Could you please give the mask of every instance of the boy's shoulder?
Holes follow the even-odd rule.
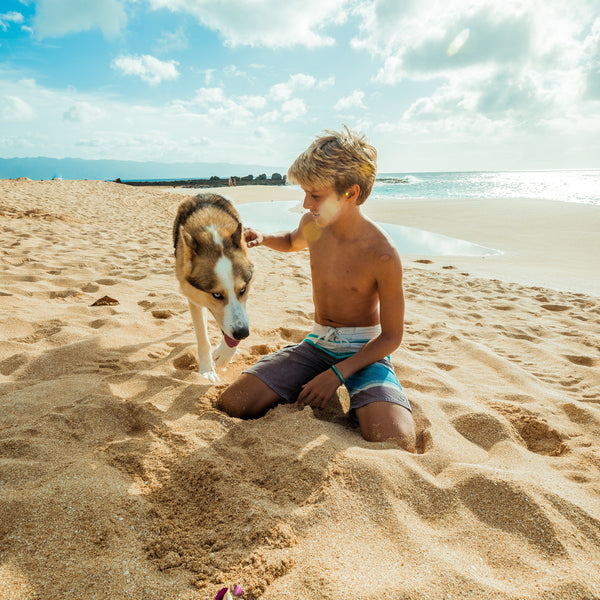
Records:
[[[365,217],[365,234],[369,241],[377,248],[384,248],[397,253],[397,249],[394,243],[390,237],[382,228],[382,227],[370,219]]]
[[[383,277],[391,275],[396,270],[401,270],[401,262],[398,250],[394,243],[389,236],[378,224],[367,218],[365,218],[358,236],[354,242],[355,252],[363,267],[372,272],[376,277],[378,273]]]

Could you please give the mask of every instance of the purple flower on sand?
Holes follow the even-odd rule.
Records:
[[[239,585],[235,585],[230,593],[228,586],[219,590],[214,600],[233,600],[231,593],[236,597],[240,597],[243,593],[243,588]]]
[[[224,597],[228,590],[228,588],[226,587],[218,591],[217,595],[215,596],[215,600],[223,600]]]

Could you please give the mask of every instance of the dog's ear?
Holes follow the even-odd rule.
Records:
[[[198,248],[198,245],[196,241],[189,233],[184,230],[183,226],[180,226],[179,232],[179,236],[182,242],[184,259],[189,260],[191,259],[191,255],[197,252]]]
[[[232,235],[232,240],[234,245],[241,248],[241,242],[243,231],[243,227],[241,222],[240,221],[236,230]]]

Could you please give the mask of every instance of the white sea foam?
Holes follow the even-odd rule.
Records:
[[[379,175],[372,192],[374,198],[388,199],[393,198],[401,199],[438,198],[468,199],[489,198],[516,198],[539,199],[600,205],[600,170],[596,169],[586,170],[551,170],[508,172],[461,172],[439,173],[384,173]]]

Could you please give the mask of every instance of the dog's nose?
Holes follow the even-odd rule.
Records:
[[[233,329],[233,338],[236,340],[241,340],[247,338],[249,335],[249,329],[246,325],[241,327]]]

